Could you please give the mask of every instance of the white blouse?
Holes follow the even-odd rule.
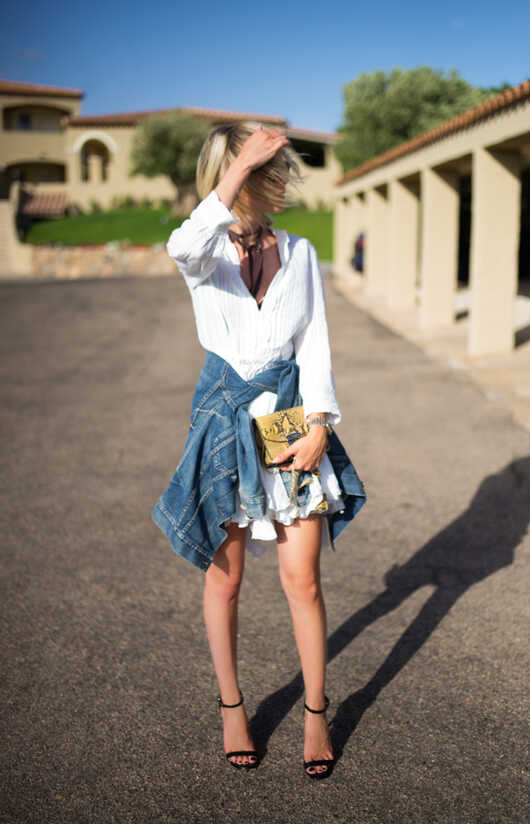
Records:
[[[212,190],[198,205],[180,227],[171,233],[167,246],[168,253],[176,263],[190,291],[200,344],[226,360],[246,381],[279,359],[289,358],[294,352],[299,368],[299,384],[305,415],[327,411],[330,424],[340,423],[341,415],[336,399],[334,375],[332,371],[323,282],[316,251],[308,239],[272,228],[277,241],[281,266],[268,287],[260,309],[241,277],[239,255],[228,234],[229,225],[239,221]]]
[[[228,234],[228,227],[239,221],[212,191],[170,235],[167,249],[183,276],[190,291],[199,340],[202,346],[222,356],[246,381],[278,360],[291,357],[294,351],[299,368],[299,385],[305,415],[325,411],[331,424],[340,422],[341,414],[336,400],[326,317],[326,305],[322,277],[315,248],[307,239],[273,228],[277,242],[281,266],[268,287],[260,308],[241,278],[239,255]],[[266,548],[262,542],[277,539],[273,520],[289,525],[297,518],[296,508],[289,501],[277,468],[267,470],[259,465],[260,476],[267,496],[267,513],[265,517],[249,521],[236,499],[236,512],[231,520],[243,527],[249,525],[246,547],[256,557]],[[319,466],[320,477],[314,474],[309,501],[299,510],[299,517],[307,517],[326,496],[329,514],[344,507],[339,484],[328,457],[324,455]],[[248,411],[252,418],[275,411],[276,393],[263,392],[249,404]],[[328,522],[324,518],[326,529],[322,531],[322,547],[331,547]]]

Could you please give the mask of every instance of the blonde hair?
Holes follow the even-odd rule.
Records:
[[[303,180],[299,167],[291,150],[287,147],[281,147],[272,158],[260,167],[251,171],[234,204],[232,211],[245,224],[257,216],[248,206],[248,196],[264,199],[273,206],[283,207],[293,205],[295,201],[286,187],[285,197],[278,194],[278,185],[283,183],[296,189]],[[196,169],[196,187],[201,200],[205,198],[218,184],[230,165],[240,152],[244,142],[258,127],[258,122],[246,121],[232,124],[225,124],[215,127],[207,137],[202,146]],[[265,223],[271,225],[271,220],[265,216]]]

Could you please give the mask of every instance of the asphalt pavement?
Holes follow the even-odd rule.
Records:
[[[224,757],[217,688],[202,620],[202,572],[177,556],[151,519],[151,509],[172,475],[186,438],[193,388],[204,358],[196,336],[189,295],[179,276],[0,285],[2,486],[1,493],[1,822],[31,824],[161,822],[193,823],[370,824],[493,824],[528,821],[526,769],[528,762],[528,573],[530,501],[530,434],[463,374],[443,366],[345,300],[327,281],[328,313],[338,399],[344,419],[336,428],[367,489],[367,504],[321,560],[329,642],[328,693],[337,764],[329,780],[313,783],[303,773],[303,689],[287,603],[280,585],[274,544],[262,558],[248,557],[240,600],[239,678],[262,764],[247,774],[231,768]]]

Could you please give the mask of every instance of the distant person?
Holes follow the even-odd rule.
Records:
[[[363,272],[364,241],[364,233],[360,233],[355,241],[354,248],[354,256],[351,262],[354,269],[359,272]]]
[[[309,240],[274,228],[266,215],[284,209],[286,185],[300,174],[285,135],[277,129],[240,123],[215,127],[204,142],[196,170],[197,189],[202,200],[180,227],[172,232],[167,247],[184,278],[191,295],[199,339],[207,354],[193,396],[189,433],[180,462],[169,485],[153,509],[153,519],[167,536],[176,552],[205,572],[203,608],[207,634],[220,692],[218,703],[223,716],[225,755],[235,768],[255,769],[260,761],[251,737],[237,674],[238,597],[247,549],[260,555],[267,541],[277,541],[280,578],[289,603],[305,686],[304,768],[308,777],[320,779],[330,775],[334,759],[325,713],[329,703],[324,691],[327,656],[325,609],[320,581],[321,546],[330,546],[365,502],[364,489],[332,426],[340,421],[330,354],[323,283],[316,252]],[[262,467],[253,437],[252,418],[301,404],[310,430],[282,452],[275,467]]]

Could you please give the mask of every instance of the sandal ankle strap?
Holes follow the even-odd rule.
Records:
[[[326,712],[329,706],[329,699],[326,695],[325,698],[325,705],[324,709],[319,710],[311,709],[304,701],[304,708],[310,712],[316,714],[320,714]]]
[[[230,705],[226,704],[222,701],[221,696],[217,696],[217,702],[219,707],[232,708],[234,708],[240,706],[243,702],[243,696],[241,690],[240,691],[240,701],[234,704]]]

